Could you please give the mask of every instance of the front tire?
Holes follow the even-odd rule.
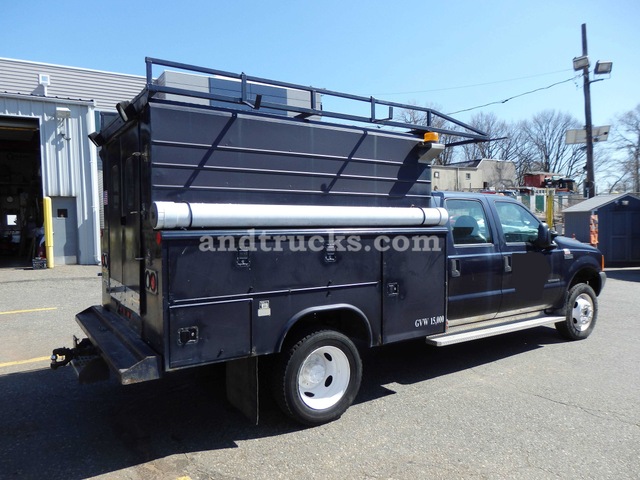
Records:
[[[592,288],[586,284],[582,283],[576,285],[569,290],[565,306],[566,320],[555,324],[556,328],[562,336],[569,340],[579,340],[587,338],[593,330],[596,324],[598,308],[597,297]]]
[[[282,410],[294,420],[307,425],[318,425],[338,419],[352,403],[359,390],[362,374],[362,363],[357,349],[351,340],[341,333],[330,330],[321,330],[306,335],[287,351],[282,353],[279,361],[275,366],[273,386],[276,400]]]

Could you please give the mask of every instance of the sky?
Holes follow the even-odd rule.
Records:
[[[60,0],[56,2],[40,0],[3,1],[0,16],[0,57],[71,66],[144,76],[146,56],[383,99],[398,102],[432,106],[446,114],[471,109],[452,116],[467,122],[474,113],[491,113],[508,122],[523,121],[548,108],[569,114],[584,123],[584,95],[581,80],[572,69],[572,59],[582,54],[581,24],[587,24],[588,49],[592,67],[597,59],[614,61],[611,77],[591,85],[593,125],[605,125],[640,103],[640,1],[636,0],[546,0],[525,2],[514,0],[385,1],[287,0],[278,1],[114,0]],[[473,108],[517,96],[508,102]]]

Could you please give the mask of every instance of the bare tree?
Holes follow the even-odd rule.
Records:
[[[580,128],[580,122],[570,115],[551,110],[547,110],[537,114],[530,120],[522,122],[520,126],[523,143],[520,148],[520,155],[524,156],[523,160],[530,169],[562,174],[575,179],[581,177],[583,171],[585,159],[585,152],[582,145],[566,145],[565,140],[565,134],[568,129]]]
[[[516,172],[519,185],[524,185],[524,175],[529,172],[539,170],[538,156],[534,147],[528,140],[525,128],[525,122],[523,121],[513,126],[515,133],[516,131],[515,142],[516,157],[514,161],[516,166]]]
[[[481,113],[472,117],[470,124],[475,127],[488,133],[493,141],[464,146],[465,160],[471,160],[486,158],[513,162],[516,168],[517,184],[521,186],[524,182],[524,173],[540,169],[539,154],[531,141],[530,143],[526,122],[510,123],[500,120],[492,113]]]
[[[483,142],[472,144],[463,145],[464,155],[466,160],[474,160],[482,158],[513,161],[517,160],[518,148],[518,141],[519,133],[514,126],[498,119],[494,113],[480,113],[473,116],[470,122],[472,126],[487,133],[492,140],[488,142]]]
[[[613,138],[613,144],[617,159],[611,161],[612,168],[609,170],[615,180],[608,190],[612,191],[615,189],[626,191],[633,190],[631,191],[640,192],[640,103],[635,108],[621,115],[617,119],[617,124]]]

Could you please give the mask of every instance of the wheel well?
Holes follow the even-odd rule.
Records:
[[[602,286],[600,277],[597,271],[593,269],[582,269],[576,274],[569,285],[569,289],[570,289],[577,284],[582,283],[588,284],[594,291],[599,296]]]
[[[311,331],[325,328],[337,331],[347,336],[359,347],[367,347],[371,346],[371,331],[367,320],[363,313],[352,308],[344,307],[336,307],[336,308],[317,310],[302,313],[293,318],[288,329],[285,333],[280,346],[280,351],[283,351]]]

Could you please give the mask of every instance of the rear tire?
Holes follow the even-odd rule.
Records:
[[[562,336],[569,340],[579,340],[587,338],[593,330],[596,324],[598,308],[597,297],[592,288],[586,284],[582,283],[576,285],[569,290],[565,306],[566,320],[555,324],[556,328]]]
[[[330,330],[321,330],[306,335],[287,351],[283,352],[274,369],[273,388],[275,398],[283,412],[298,422],[308,425],[318,425],[338,419],[352,403],[359,390],[362,374],[362,363],[357,349],[352,341],[341,333]]]

